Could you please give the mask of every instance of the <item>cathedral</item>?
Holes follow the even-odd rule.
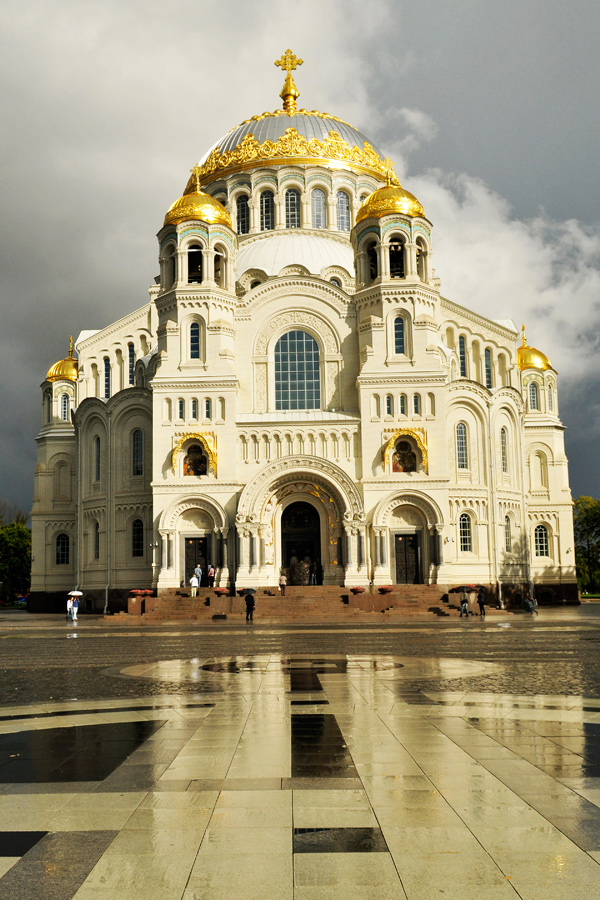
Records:
[[[285,73],[281,109],[252,116],[219,139],[192,170],[182,196],[171,205],[157,234],[159,271],[145,304],[100,329],[81,332],[65,357],[50,368],[42,385],[42,415],[32,517],[32,608],[53,609],[73,587],[83,591],[91,609],[121,603],[132,588],[160,590],[188,585],[195,568],[214,569],[215,587],[274,587],[284,572],[289,582],[346,586],[436,584],[446,588],[478,582],[505,602],[532,588],[540,603],[577,602],[571,498],[555,370],[511,320],[484,317],[445,297],[433,263],[433,228],[420,201],[400,185],[392,165],[360,131],[335,116],[300,108],[292,72],[302,63],[288,50],[276,63]]]

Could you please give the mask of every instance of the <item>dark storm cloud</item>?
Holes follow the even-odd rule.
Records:
[[[5,2],[0,8],[0,66],[3,88],[1,264],[2,478],[0,494],[29,507],[41,402],[39,386],[48,367],[68,351],[68,334],[103,326],[143,304],[157,268],[154,236],[170,203],[181,193],[192,165],[218,137],[247,116],[278,106],[282,77],[272,63],[288,45],[306,62],[297,75],[302,105],[332,112],[356,124],[390,152],[406,185],[418,195],[435,225],[435,265],[449,298],[500,317],[525,318],[531,343],[546,351],[558,370],[574,492],[600,493],[593,411],[598,393],[598,243],[596,179],[598,55],[592,45],[600,14],[596,3],[371,2],[171,2]]]

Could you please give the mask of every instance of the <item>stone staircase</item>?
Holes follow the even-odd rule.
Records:
[[[437,618],[459,615],[458,597],[446,595],[444,588],[436,585],[395,585],[390,592],[383,594],[375,587],[367,588],[364,593],[354,595],[350,588],[327,585],[323,586],[288,586],[284,598],[277,588],[257,588],[255,595],[255,621],[312,621],[369,620],[388,621],[416,617]],[[133,605],[130,600],[128,619],[134,616],[140,617],[147,623],[165,621],[206,621],[214,619],[245,620],[245,603],[243,597],[219,596],[214,589],[201,588],[196,598],[191,598],[189,589],[173,589],[162,591],[158,597],[146,597],[143,608],[139,600]],[[489,614],[495,614],[496,610],[488,607]],[[476,603],[472,605],[473,611],[478,610]],[[113,617],[122,620],[124,615]]]

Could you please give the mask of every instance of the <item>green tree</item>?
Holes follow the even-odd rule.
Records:
[[[575,548],[577,571],[580,588],[590,592],[597,591],[600,586],[600,501],[590,497],[582,496],[574,500],[574,522]]]
[[[18,593],[24,593],[29,591],[30,583],[31,555],[31,531],[22,524],[12,523],[0,527],[0,577],[2,597],[10,601],[14,600]]]

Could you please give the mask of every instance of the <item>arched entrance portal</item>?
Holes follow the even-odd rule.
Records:
[[[318,512],[312,504],[299,501],[290,504],[283,511],[281,518],[281,542],[283,567],[289,570],[289,583],[300,585],[312,583],[322,584],[320,519]]]

